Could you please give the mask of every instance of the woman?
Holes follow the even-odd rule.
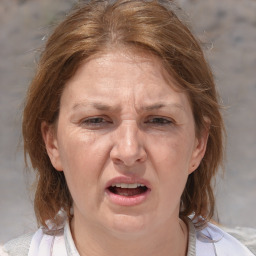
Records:
[[[159,1],[124,0],[112,1],[93,1],[82,2],[56,29],[48,41],[40,61],[36,75],[29,89],[23,119],[24,148],[38,176],[34,207],[40,229],[36,233],[7,243],[3,249],[6,255],[95,255],[99,256],[120,255],[190,255],[253,255],[244,245],[234,238],[209,222],[214,214],[214,196],[211,183],[222,161],[223,153],[223,124],[212,75],[198,43],[186,26],[175,16],[173,3],[167,0]]]

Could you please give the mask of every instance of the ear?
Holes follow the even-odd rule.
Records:
[[[194,148],[191,159],[189,169],[189,174],[190,174],[197,169],[201,162],[201,161],[203,158],[204,157],[207,146],[208,136],[209,138],[210,121],[209,119],[205,117],[204,120],[206,124],[205,127],[198,136],[197,138],[196,136]]]
[[[61,160],[60,155],[55,127],[52,125],[47,124],[49,123],[43,122],[42,121],[41,127],[41,131],[45,145],[47,153],[53,166],[57,171],[61,171],[63,170]]]

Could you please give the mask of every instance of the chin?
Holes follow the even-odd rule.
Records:
[[[129,238],[130,235],[132,235],[134,239],[134,234],[136,237],[136,233],[139,236],[143,234],[147,230],[149,226],[147,227],[145,220],[142,216],[134,216],[122,214],[117,214],[112,218],[111,222],[113,222],[109,225],[111,225],[110,229],[115,233],[117,233],[117,234],[120,239],[120,236]],[[150,225],[149,222],[148,225]]]

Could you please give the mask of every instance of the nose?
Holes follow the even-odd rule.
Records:
[[[142,135],[141,135],[136,121],[130,120],[125,120],[117,129],[113,137],[114,144],[112,148],[110,153],[110,157],[115,164],[122,164],[128,167],[130,167],[138,163],[144,162],[147,158],[147,154],[144,147],[143,142]]]

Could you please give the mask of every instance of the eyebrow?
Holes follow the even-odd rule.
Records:
[[[81,102],[83,103],[78,103],[73,106],[72,109],[73,110],[74,110],[80,107],[92,107],[98,110],[104,111],[108,111],[115,110],[117,111],[121,109],[121,107],[119,106],[112,106],[105,104],[101,102]],[[156,103],[154,104],[140,107],[144,111],[151,111],[166,108],[177,108],[184,111],[185,110],[183,106],[177,103]]]
[[[141,108],[146,111],[148,111],[157,110],[163,108],[178,108],[184,111],[184,107],[182,105],[175,103],[155,103],[157,104],[149,105]]]
[[[73,106],[72,109],[73,110],[74,110],[80,107],[87,107],[89,106],[99,110],[106,111],[115,109],[119,109],[119,107],[116,107],[112,106],[99,102],[81,102],[83,103],[78,103]]]

